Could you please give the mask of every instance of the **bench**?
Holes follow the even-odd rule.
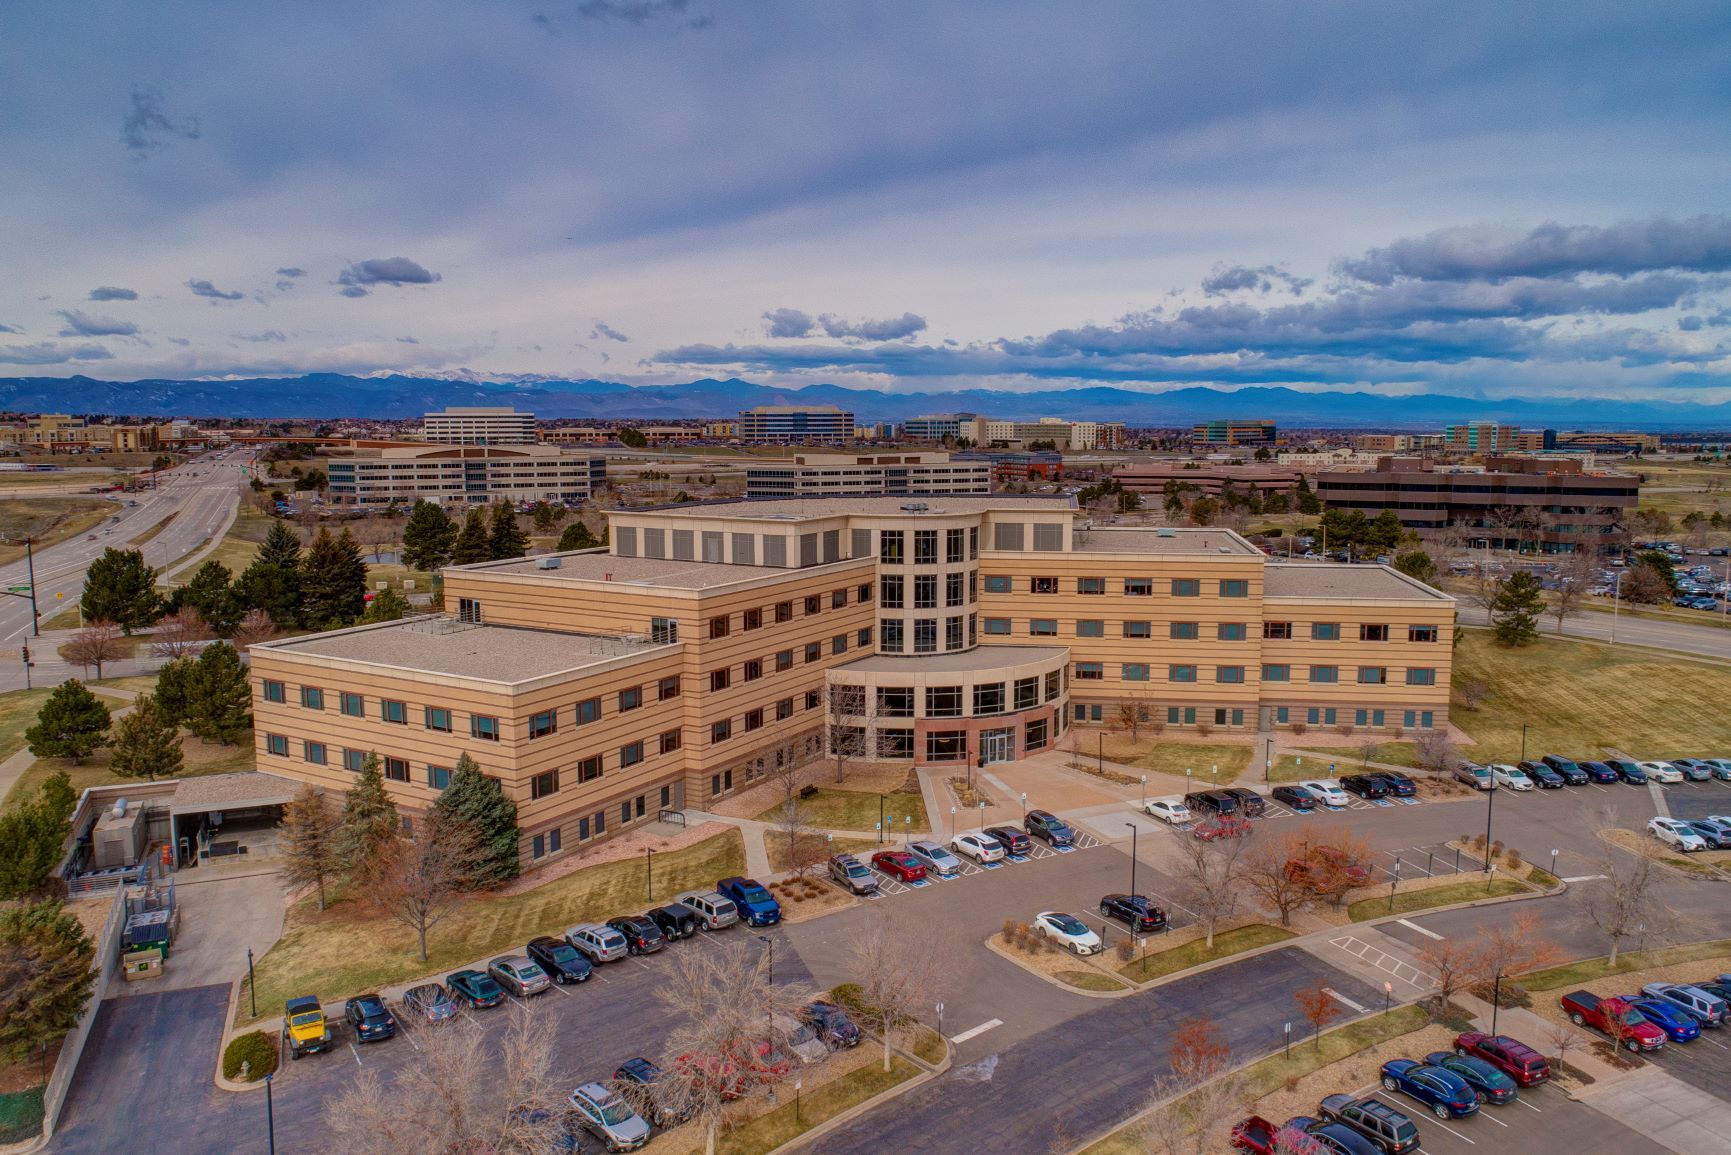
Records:
[[[819,788],[815,785],[807,785],[799,790],[799,796],[801,800],[808,800],[816,796],[819,792]]]

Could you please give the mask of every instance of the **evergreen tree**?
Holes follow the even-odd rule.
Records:
[[[648,444],[646,435],[635,428],[627,427],[619,430],[617,434],[618,440],[625,446],[638,449],[645,448]]]
[[[422,499],[415,502],[403,531],[403,561],[409,568],[420,571],[433,571],[446,563],[450,556],[457,528],[439,504]]]
[[[385,789],[380,757],[373,751],[367,757],[353,787],[346,792],[340,823],[336,833],[337,855],[343,869],[350,879],[365,878],[379,855],[396,836],[401,826],[397,809]]]
[[[528,539],[518,523],[514,509],[509,502],[500,502],[494,506],[488,544],[491,560],[501,560],[523,556],[529,545]]]
[[[301,561],[300,578],[302,598],[301,606],[303,621],[315,628],[337,628],[353,624],[365,610],[366,566],[358,546],[347,528],[335,537],[322,527]]]
[[[535,503],[531,515],[532,524],[539,533],[548,533],[567,516],[567,509],[562,505],[554,505],[543,500]]]
[[[192,686],[196,661],[188,656],[165,663],[158,671],[154,697],[159,718],[167,725],[176,726],[183,725],[189,716],[193,694]]]
[[[226,637],[232,634],[242,613],[236,601],[231,572],[221,562],[210,560],[202,564],[187,584],[176,589],[171,596],[166,607],[170,614],[186,607],[196,609],[216,635]]]
[[[581,520],[577,520],[563,530],[557,546],[558,551],[586,550],[598,547],[602,543]]]
[[[298,535],[281,520],[274,522],[257,556],[235,583],[234,592],[237,609],[241,612],[257,609],[267,612],[279,629],[295,629],[302,621],[300,612],[301,594],[299,570],[301,551]]]
[[[498,780],[483,774],[477,764],[465,752],[459,758],[446,789],[440,795],[434,806],[467,822],[475,831],[482,845],[473,878],[474,885],[486,885],[515,878],[520,870],[518,850],[519,831],[515,804],[506,797]]]
[[[0,910],[0,1062],[14,1063],[23,1061],[66,1035],[74,1027],[96,984],[95,948],[78,919],[67,913],[57,900]]]
[[[299,536],[284,520],[273,520],[271,527],[255,558],[269,565],[290,569],[298,568],[303,553]]]
[[[1322,502],[1312,490],[1306,477],[1301,474],[1298,480],[1296,490],[1296,504],[1299,512],[1306,515],[1313,516],[1322,513]]]
[[[470,508],[462,527],[454,540],[450,563],[459,566],[491,560],[491,545],[484,514],[480,508]]]
[[[1405,550],[1396,555],[1393,562],[1394,569],[1429,585],[1435,586],[1438,572],[1434,561],[1425,550],[1414,548]]]
[[[291,888],[306,886],[315,888],[320,912],[326,907],[326,884],[339,870],[337,835],[341,819],[327,804],[321,791],[309,783],[285,806],[280,827],[282,834],[281,854],[284,862],[284,880]]]
[[[1398,514],[1393,510],[1384,510],[1367,526],[1364,543],[1368,552],[1380,554],[1392,552],[1400,542],[1403,530]]]
[[[112,740],[112,756],[109,768],[112,773],[125,778],[142,778],[148,781],[172,777],[182,769],[183,757],[178,728],[164,719],[152,695],[142,694],[135,700],[131,712],[121,717],[115,725]]]
[[[24,732],[30,751],[39,757],[65,757],[77,764],[105,741],[111,721],[109,709],[76,678],[58,686],[43,704],[35,724]]]
[[[9,807],[0,811],[0,902],[8,902],[25,898],[40,891],[63,856],[65,842],[70,833],[70,818],[78,799],[64,769],[51,774],[35,791],[26,793]]]
[[[1524,569],[1512,574],[1501,583],[1491,605],[1491,616],[1497,640],[1505,646],[1524,646],[1538,640],[1538,620],[1545,608],[1539,580]]]
[[[83,616],[87,621],[106,620],[118,625],[129,635],[133,630],[153,623],[161,613],[161,600],[155,589],[156,572],[145,564],[141,550],[108,549],[87,568],[81,604]]]
[[[220,642],[207,647],[193,664],[188,682],[185,725],[203,740],[232,746],[252,729],[251,696],[248,674],[233,646]]]
[[[409,615],[412,611],[406,599],[393,588],[387,588],[376,593],[368,604],[365,612],[362,617],[362,622],[368,624],[395,621]]]

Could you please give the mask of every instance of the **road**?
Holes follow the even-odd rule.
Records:
[[[1721,659],[1731,659],[1731,629],[1651,619],[1618,614],[1615,623],[1616,642],[1677,651]],[[1612,634],[1612,614],[1591,609],[1566,619],[1563,630],[1564,636],[1610,642]],[[1488,615],[1484,610],[1461,601],[1458,606],[1459,621],[1466,625],[1488,625]],[[1555,620],[1547,617],[1542,624],[1542,633],[1548,635],[1555,632]]]

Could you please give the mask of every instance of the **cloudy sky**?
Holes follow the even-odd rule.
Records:
[[[1731,9],[1722,3],[1113,3],[783,2],[771,0],[438,0],[292,3],[16,0],[0,9],[0,271],[0,375],[213,376],[328,371],[599,377],[642,383],[734,374],[785,386],[816,381],[905,389],[1284,384],[1316,388],[1731,399]]]

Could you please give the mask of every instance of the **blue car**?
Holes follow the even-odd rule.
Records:
[[[1428,1065],[1446,1070],[1458,1076],[1474,1089],[1482,1103],[1500,1105],[1515,1101],[1518,1095],[1518,1086],[1510,1076],[1487,1061],[1470,1055],[1458,1055],[1447,1050],[1426,1054],[1424,1062]]]
[[[1312,1116],[1299,1115],[1289,1118],[1283,1125],[1281,1130],[1290,1129],[1297,1130],[1318,1140],[1329,1155],[1381,1155],[1378,1147],[1356,1131],[1344,1124],[1325,1121]]]
[[[1695,1018],[1666,1001],[1641,995],[1627,997],[1627,1001],[1652,1023],[1664,1030],[1669,1041],[1680,1043],[1692,1041],[1700,1036],[1700,1026]]]
[[[1381,1070],[1381,1084],[1390,1093],[1402,1093],[1429,1107],[1441,1119],[1461,1118],[1476,1113],[1480,1107],[1478,1093],[1461,1075],[1411,1059],[1397,1059],[1385,1063]]]
[[[1620,773],[1610,765],[1599,761],[1586,761],[1578,764],[1594,783],[1617,783],[1620,779]]]
[[[1648,783],[1648,778],[1643,768],[1634,762],[1625,760],[1619,760],[1609,764],[1617,770],[1623,782],[1630,784],[1643,785]]]
[[[782,910],[778,902],[762,885],[750,878],[735,876],[718,881],[716,887],[717,891],[732,902],[747,922],[753,926],[768,926],[781,922]]]

